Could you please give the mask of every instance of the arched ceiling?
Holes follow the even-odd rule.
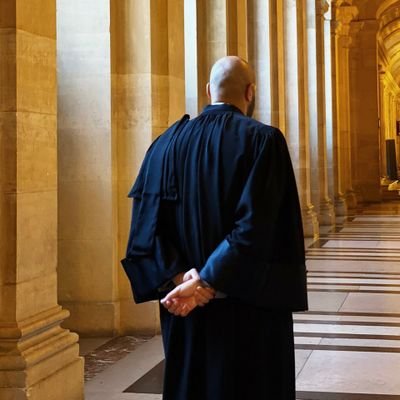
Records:
[[[400,0],[386,0],[382,2],[377,11],[376,17],[379,23],[378,41],[381,47],[382,61],[386,70],[390,72],[397,83],[400,87]]]

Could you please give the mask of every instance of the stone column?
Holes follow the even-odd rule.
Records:
[[[334,225],[334,208],[328,192],[327,155],[326,137],[325,88],[325,56],[324,52],[325,48],[324,37],[324,14],[329,7],[327,2],[319,0],[307,0],[307,29],[308,51],[308,86],[310,141],[311,149],[310,153],[311,173],[312,200],[317,212],[320,225]]]
[[[54,0],[2,0],[0,4],[0,223],[0,399],[5,400],[58,400],[62,399],[83,400],[83,362],[78,353],[78,336],[59,326],[69,316],[57,303],[57,94],[56,67],[56,9]]]
[[[269,31],[270,43],[269,42],[270,47],[269,51],[270,57],[270,75],[271,95],[270,99],[271,103],[271,124],[274,126],[278,126],[284,133],[286,130],[286,114],[285,95],[286,89],[285,66],[285,41],[284,28],[285,24],[284,17],[284,12],[285,6],[283,1],[269,1],[269,21],[270,27]]]
[[[256,100],[254,114],[255,118],[267,124],[273,124],[272,117],[273,98],[272,94],[271,79],[272,78],[271,71],[272,66],[276,64],[275,54],[272,50],[270,34],[271,28],[270,24],[273,17],[270,13],[271,2],[262,2],[254,0],[248,0],[249,48],[249,62],[255,68],[257,89],[256,94]]]
[[[309,237],[317,237],[319,232],[318,221],[311,202],[310,157],[308,98],[307,47],[306,24],[306,0],[289,0],[284,2],[284,16],[285,66],[286,90],[285,94],[286,126],[285,132],[296,176],[302,210],[305,235]]]
[[[395,103],[395,128],[394,126],[395,132],[396,144],[396,148],[397,154],[396,152],[397,159],[397,163],[399,169],[400,167],[400,139],[398,134],[397,133],[397,122],[400,121],[399,114],[399,108],[400,94],[398,93],[396,94]]]
[[[335,93],[334,97],[336,104],[335,112],[336,132],[336,141],[335,146],[337,165],[337,195],[335,199],[335,207],[337,215],[347,215],[347,209],[353,209],[358,205],[352,184],[351,143],[350,108],[349,61],[349,47],[351,43],[350,30],[350,22],[354,19],[357,14],[357,8],[351,5],[352,1],[345,2],[341,1],[337,5],[335,11],[335,22],[334,35],[335,57],[333,61],[335,64]]]
[[[124,257],[129,229],[132,202],[127,196],[148,147],[154,138],[164,131],[170,123],[183,115],[185,106],[184,55],[184,15],[183,0],[112,0],[111,5],[111,53],[112,133],[114,149],[113,154],[113,176],[116,193],[117,212],[115,216],[118,228],[116,235],[118,239],[117,246],[118,260]],[[122,269],[118,265],[118,274],[120,305],[121,333],[134,332],[154,333],[158,331],[158,302],[151,302],[139,305],[134,304],[129,283]]]
[[[329,6],[324,15],[324,63],[325,97],[325,120],[327,159],[327,176],[328,194],[329,198],[333,200],[337,197],[336,194],[337,183],[336,176],[336,163],[334,145],[335,141],[334,134],[334,120],[333,116],[335,107],[333,100],[333,95],[334,91],[332,78],[334,69],[332,63],[334,52],[334,47],[332,43],[331,27],[332,23],[332,6],[330,6],[330,0],[328,0]],[[334,206],[334,214],[335,212],[335,204]]]
[[[116,253],[114,247],[115,222],[114,218],[113,153],[113,142],[111,134],[111,93],[110,54],[110,5],[108,0],[96,0],[96,6],[90,1],[57,0],[57,35],[59,100],[58,105],[59,167],[59,297],[61,304],[71,311],[71,317],[65,325],[83,335],[113,336],[119,330],[119,309]]]
[[[227,51],[228,55],[236,55],[248,61],[248,47],[249,33],[248,31],[251,26],[249,19],[249,0],[227,0],[226,8],[227,6],[227,24],[226,26],[228,38],[228,42]]]
[[[219,58],[228,55],[239,55],[246,58],[247,52],[247,37],[248,31],[246,18],[247,12],[247,2],[243,0],[185,0],[185,60],[186,82],[186,111],[193,117],[199,113],[209,101],[206,94],[206,85],[208,81],[211,67]],[[240,13],[245,11],[246,15]]]
[[[351,112],[352,156],[352,166],[354,190],[357,196],[357,201],[376,202],[381,200],[380,178],[379,149],[378,104],[379,100],[377,76],[377,62],[378,56],[377,52],[376,37],[378,29],[378,23],[375,19],[364,19],[352,23],[351,33],[353,41],[350,51]]]
[[[379,115],[380,147],[380,175],[383,179],[387,174],[386,154],[385,135],[385,127],[386,123],[385,118],[386,107],[385,102],[385,90],[386,86],[385,79],[385,72],[386,72],[383,66],[379,71]]]
[[[395,134],[395,120],[396,114],[395,107],[396,102],[395,97],[395,93],[391,91],[389,99],[390,114],[389,127],[388,125],[389,130],[388,134],[391,139],[396,139]]]
[[[400,162],[400,158],[399,160],[400,154],[400,142],[396,132],[397,128],[396,124],[397,118],[397,104],[399,96],[399,92],[400,91],[396,90],[393,96],[393,106],[392,104],[393,109],[393,113],[392,132],[392,137],[395,141],[396,155],[397,167],[399,170]]]

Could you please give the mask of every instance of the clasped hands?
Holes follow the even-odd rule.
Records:
[[[215,297],[215,290],[210,287],[205,286],[195,268],[194,268],[184,273],[179,274],[174,278],[174,282],[177,286],[165,297],[161,300],[161,304],[171,313],[175,315],[184,317],[188,315],[192,310],[198,306],[202,307]]]

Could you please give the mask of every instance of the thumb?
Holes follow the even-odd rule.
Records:
[[[177,287],[167,294],[160,302],[163,304],[168,301],[172,300],[172,298],[177,297],[179,297],[180,291],[181,291],[180,286],[177,286]]]
[[[198,271],[194,268],[191,269],[185,273],[184,278],[183,276],[183,281],[187,281],[191,279],[195,279],[200,280],[200,277]]]

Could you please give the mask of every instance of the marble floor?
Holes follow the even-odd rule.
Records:
[[[400,399],[400,200],[386,203],[368,206],[337,224],[336,228],[330,231],[324,230],[318,241],[309,244],[307,252],[308,281],[310,308],[308,312],[294,314],[295,327],[297,385],[297,398],[303,400],[371,400]],[[97,342],[81,342],[92,371],[87,371],[86,400],[160,400],[163,354],[160,336],[150,338],[137,338],[101,339]],[[105,354],[119,354],[114,361],[104,362]],[[104,365],[98,370],[96,365]]]

